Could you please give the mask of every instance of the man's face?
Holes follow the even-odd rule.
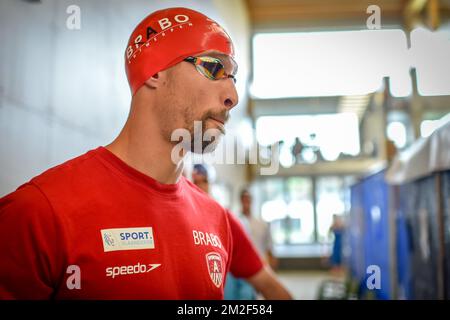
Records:
[[[244,192],[241,196],[241,202],[243,210],[244,211],[249,211],[249,210],[251,207],[251,196],[248,192]]]
[[[194,170],[192,174],[192,179],[193,183],[197,186],[202,190],[207,193],[209,192],[209,184],[207,178],[203,175]]]
[[[207,146],[213,142],[214,148],[218,141],[209,141],[204,139],[203,136],[208,129],[216,129],[218,133],[224,134],[225,130],[224,126],[229,118],[229,112],[238,103],[238,97],[234,82],[229,78],[225,78],[217,80],[211,80],[199,72],[193,64],[184,61],[167,70],[167,82],[161,92],[158,109],[159,115],[163,125],[161,127],[162,133],[165,139],[171,140],[171,136],[174,130],[179,129],[186,129],[190,132],[191,138],[191,151],[193,151],[194,143],[194,139],[201,140],[200,143],[203,152]],[[225,70],[228,74],[232,72],[232,65],[231,58],[225,55],[213,52],[206,52],[196,56],[205,56],[219,58],[225,66]],[[194,121],[200,121],[202,130],[202,135],[194,136]],[[179,141],[171,142],[176,145]]]

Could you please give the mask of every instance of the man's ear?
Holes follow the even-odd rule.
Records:
[[[164,79],[165,75],[163,71],[162,72],[158,72],[144,82],[145,85],[150,88],[155,89],[161,86],[161,85],[164,81]]]
[[[148,87],[154,89],[158,88],[159,86],[159,77],[160,79],[159,71],[152,76],[146,80],[145,80],[144,84]]]

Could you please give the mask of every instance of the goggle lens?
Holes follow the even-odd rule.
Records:
[[[233,79],[234,83],[236,81],[233,75],[226,75],[225,68],[221,60],[213,57],[203,57],[189,57],[184,60],[195,65],[196,69],[206,77],[212,80],[217,80],[229,77]]]

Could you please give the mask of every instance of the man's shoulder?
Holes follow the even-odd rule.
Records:
[[[68,199],[68,197],[75,199],[87,189],[95,183],[95,179],[100,173],[101,163],[96,156],[98,148],[89,151],[83,154],[50,168],[18,187],[17,191],[24,187],[36,189],[50,202],[56,199]]]
[[[198,187],[193,183],[186,178],[184,176],[183,178],[185,182],[185,191],[194,201],[202,204],[208,207],[211,207],[220,211],[221,212],[226,213],[226,209],[221,205],[213,198]]]
[[[95,160],[93,161],[97,153],[97,149],[93,149],[88,151],[85,153],[74,158],[68,160],[60,164],[50,168],[38,175],[32,178],[29,182],[39,187],[43,188],[55,185],[62,184],[67,184],[75,178],[80,178],[84,176],[92,174],[92,170],[91,170],[93,162],[99,162]]]
[[[13,212],[17,211],[24,215],[28,212],[33,212],[34,214],[39,211],[45,212],[49,207],[48,200],[42,192],[36,185],[31,182],[27,182],[19,187],[15,191],[8,194],[0,198],[0,209],[2,216],[9,212]]]
[[[89,166],[88,162],[95,154],[94,149],[49,169],[21,185],[14,191],[0,198],[0,209],[3,215],[15,215],[15,213],[20,212],[21,220],[28,216],[35,218],[41,217],[43,219],[53,212],[53,203],[56,199],[64,203],[68,196],[74,194],[74,199],[76,196],[73,191],[77,189],[72,186],[79,184],[80,175],[88,175],[92,173],[85,169]]]

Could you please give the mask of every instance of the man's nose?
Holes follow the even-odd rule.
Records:
[[[223,79],[224,85],[224,92],[221,98],[223,102],[223,105],[229,110],[230,110],[235,106],[237,105],[238,101],[238,95],[234,82],[231,78],[227,78],[229,79]]]

